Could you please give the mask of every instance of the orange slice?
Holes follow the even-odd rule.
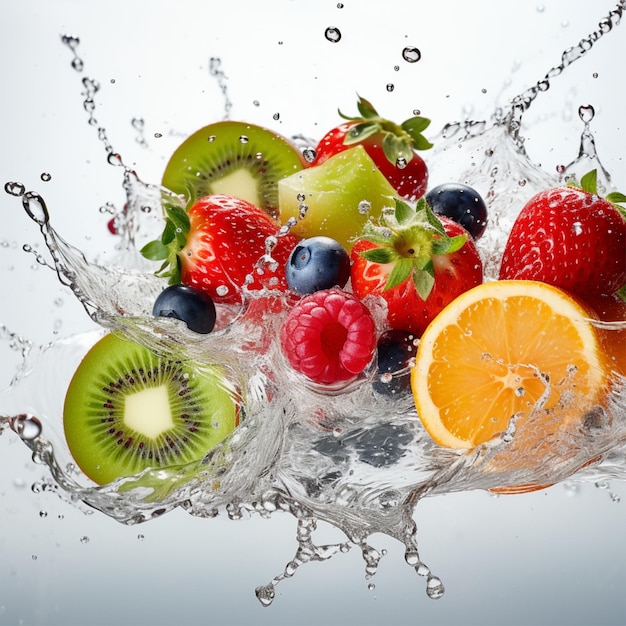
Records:
[[[555,287],[535,281],[510,280],[487,282],[467,291],[452,302],[433,320],[421,338],[411,380],[417,411],[426,430],[439,445],[455,448],[472,448],[488,441],[507,430],[515,416],[515,438],[527,448],[550,446],[550,434],[567,423],[582,420],[586,412],[598,403],[606,389],[608,381],[606,361],[588,312],[577,302]],[[525,423],[531,415],[533,420],[532,434],[527,438],[523,434]]]

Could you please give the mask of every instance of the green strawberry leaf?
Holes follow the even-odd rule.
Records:
[[[405,258],[398,258],[394,265],[394,266],[388,277],[384,290],[388,290],[393,288],[407,280],[413,271],[413,263],[411,259]]]
[[[350,128],[344,139],[344,145],[350,145],[357,144],[374,135],[380,131],[380,125],[376,123],[367,122],[369,123],[358,124]]]
[[[427,300],[433,288],[435,282],[433,265],[431,261],[428,268],[413,272],[413,282],[417,293],[423,301]]]
[[[356,106],[364,119],[371,119],[379,117],[378,113],[372,104],[366,99],[360,96]]]
[[[402,123],[401,127],[410,137],[412,141],[412,147],[416,150],[426,150],[432,148],[433,144],[423,135],[423,131],[430,125],[430,119],[419,117],[414,117]]]
[[[387,132],[383,139],[382,146],[384,154],[391,163],[398,166],[398,162],[403,160],[406,163],[413,158],[413,152],[411,147],[404,138],[399,137],[391,132]]]
[[[169,250],[167,246],[163,244],[160,240],[155,240],[148,243],[141,248],[140,252],[145,258],[149,260],[156,261],[167,259]]]
[[[392,248],[382,246],[359,252],[359,255],[371,263],[382,264],[386,264],[391,263],[399,259],[399,254]]]
[[[394,214],[396,222],[400,225],[408,224],[415,216],[415,210],[407,203],[399,199],[395,199],[395,212]]]
[[[597,171],[598,170],[594,169],[582,176],[580,183],[580,188],[585,192],[593,194],[597,194]]]

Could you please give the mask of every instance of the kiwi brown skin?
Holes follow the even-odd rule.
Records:
[[[164,187],[193,201],[205,196],[217,193],[240,197],[263,209],[274,217],[278,218],[278,196],[277,185],[279,180],[303,169],[307,165],[300,150],[283,136],[263,127],[247,123],[229,120],[211,124],[193,133],[174,151],[163,174],[162,183]],[[236,172],[246,174],[237,179]]]
[[[217,369],[160,357],[138,344],[108,333],[95,344],[80,363],[67,390],[64,406],[64,431],[68,446],[77,464],[86,475],[98,484],[108,483],[120,477],[134,475],[148,468],[156,469],[193,462],[202,459],[205,453],[223,440],[237,426],[239,419],[238,404]],[[140,394],[144,389],[157,390],[157,398],[164,398],[169,405],[170,427],[156,430],[151,418],[163,410],[163,405],[147,399],[151,394]],[[133,425],[127,424],[126,398],[133,396]],[[142,428],[154,431],[148,435]]]

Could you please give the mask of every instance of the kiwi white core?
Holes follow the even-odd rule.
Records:
[[[157,387],[146,388],[126,396],[124,408],[124,423],[130,428],[148,437],[155,439],[160,435],[174,426],[171,412],[167,387],[162,385]]]
[[[222,194],[235,196],[248,201],[258,207],[262,205],[263,200],[259,192],[258,180],[245,168],[239,168],[211,182],[211,189],[213,194]]]

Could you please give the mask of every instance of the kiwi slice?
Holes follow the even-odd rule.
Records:
[[[305,162],[301,152],[284,137],[263,127],[236,121],[223,121],[206,126],[190,136],[175,150],[166,167],[162,181],[163,186],[177,194],[181,194],[192,200],[211,194],[222,194],[239,197],[263,209],[271,215],[277,217],[278,201],[277,184],[279,180],[303,169]]]
[[[221,441],[237,426],[239,414],[235,400],[217,369],[159,357],[139,344],[108,334],[95,344],[80,363],[69,385],[64,404],[64,430],[69,449],[81,470],[96,483],[103,484],[120,477],[133,475],[147,468],[160,468],[198,461],[210,449]]]

